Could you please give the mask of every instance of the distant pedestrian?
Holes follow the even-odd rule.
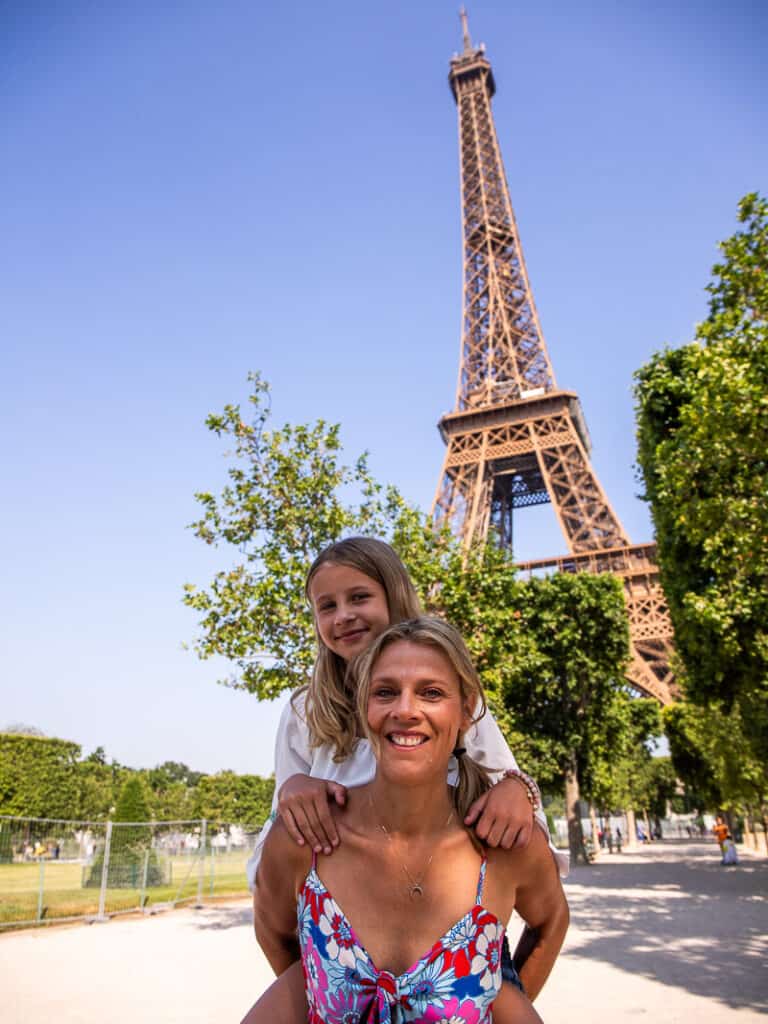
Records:
[[[609,855],[613,853],[613,847],[614,845],[613,836],[609,828],[606,832],[605,838],[608,846]]]
[[[712,829],[712,831],[722,851],[724,852],[724,843],[729,834],[729,830],[724,820],[722,815],[717,815],[715,824]]]
[[[736,846],[730,833],[728,833],[721,844],[722,854],[721,865],[738,865],[738,856]]]
[[[622,834],[620,828],[617,827],[616,832],[615,838],[617,850],[617,854],[622,852]]]

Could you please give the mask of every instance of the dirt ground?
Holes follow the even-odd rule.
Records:
[[[722,868],[713,842],[659,842],[630,854],[607,856],[591,868],[575,870],[566,885],[573,920],[564,951],[536,1005],[546,1024],[592,1024],[599,1019],[614,1024],[634,1024],[644,1018],[656,1024],[749,1024],[766,1018],[768,1004],[768,859],[747,853],[738,867]],[[242,900],[195,910],[177,910],[145,918],[117,919],[101,924],[52,927],[0,935],[0,1018],[7,1024],[50,1021],[60,1024],[103,1024],[237,1022],[272,976],[252,937],[249,902]]]

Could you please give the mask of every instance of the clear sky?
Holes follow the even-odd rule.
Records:
[[[2,538],[0,726],[19,720],[141,768],[172,758],[199,770],[270,771],[278,708],[214,684],[223,667],[200,662],[181,646],[195,634],[195,616],[180,603],[184,580],[203,583],[228,556],[207,549],[184,527],[196,517],[195,490],[216,488],[224,479],[223,447],[203,427],[206,414],[247,396],[246,371],[259,369],[272,384],[275,422],[341,421],[349,459],[368,448],[373,472],[426,509],[431,503],[444,449],[434,424],[453,403],[458,362],[461,264],[456,112],[447,83],[448,59],[462,44],[456,0],[268,4],[238,1],[5,3],[0,10],[0,238]],[[581,394],[601,481],[633,541],[651,540],[651,525],[635,479],[631,375],[657,347],[685,343],[707,311],[705,289],[718,241],[733,232],[739,196],[768,186],[765,48],[768,8],[760,2],[543,2],[535,5],[479,0],[468,9],[473,39],[486,42],[497,84],[496,122],[536,302],[559,384]],[[518,518],[519,558],[564,553],[552,510],[547,505]]]

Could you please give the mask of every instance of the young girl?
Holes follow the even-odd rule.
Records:
[[[283,821],[270,833],[258,873],[254,904],[257,936],[279,979],[246,1017],[247,1024],[301,1019],[320,1024],[351,1020],[387,1022],[491,1021],[501,1024],[531,1024],[539,1018],[521,992],[501,985],[500,956],[504,924],[515,908],[537,932],[537,945],[522,970],[526,989],[535,997],[553,965],[567,928],[567,905],[543,833],[537,829],[526,848],[487,850],[462,823],[469,807],[489,786],[488,774],[465,753],[466,735],[486,711],[481,686],[460,635],[441,620],[422,618],[390,627],[375,641],[357,665],[359,721],[377,761],[373,781],[350,792],[346,808],[331,808],[343,841],[330,858],[294,844]],[[457,786],[445,784],[449,759],[459,759]],[[306,990],[305,1004],[295,964],[301,957]]]
[[[389,544],[370,538],[348,538],[324,548],[309,570],[305,592],[313,610],[319,650],[310,684],[296,693],[281,715],[276,741],[275,764],[275,792],[272,813],[261,834],[259,844],[248,865],[249,885],[253,884],[263,845],[272,822],[279,815],[289,835],[299,845],[307,844],[316,853],[330,854],[341,840],[328,800],[343,808],[347,798],[347,788],[365,785],[375,776],[375,756],[359,725],[356,690],[347,683],[347,663],[362,653],[391,625],[421,615],[419,600],[404,565]],[[488,770],[493,787],[474,801],[463,819],[487,846],[508,849],[527,846],[531,837],[535,813],[547,839],[548,831],[535,784],[519,768],[491,714],[487,714],[466,730],[465,747],[470,757]],[[567,874],[568,856],[549,844],[562,875]],[[457,764],[454,757],[449,764],[448,782],[456,782]],[[508,963],[504,974],[514,981],[514,969]]]

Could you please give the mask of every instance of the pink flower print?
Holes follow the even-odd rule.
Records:
[[[432,1007],[427,1008],[423,1018],[424,1024],[479,1024],[487,1018],[481,1016],[481,1012],[474,1000],[468,999],[460,1004],[458,998],[453,998],[445,1002],[442,1008]]]
[[[475,943],[476,954],[471,962],[471,973],[480,975],[480,986],[486,991],[492,988],[498,989],[501,984],[501,945],[504,929],[502,925],[489,923],[485,925]]]
[[[303,957],[304,969],[312,991],[319,994],[325,991],[328,987],[328,981],[327,976],[322,966],[322,960],[310,936],[307,935],[304,948]]]
[[[359,995],[356,991],[347,989],[338,989],[330,994],[327,1003],[329,1012],[328,1019],[341,1024],[358,1024],[360,1016]]]
[[[345,967],[354,968],[358,955],[361,959],[365,954],[356,944],[354,935],[349,924],[330,898],[324,906],[324,911],[318,923],[320,931],[327,937],[326,946],[327,953],[329,958],[336,960]]]

